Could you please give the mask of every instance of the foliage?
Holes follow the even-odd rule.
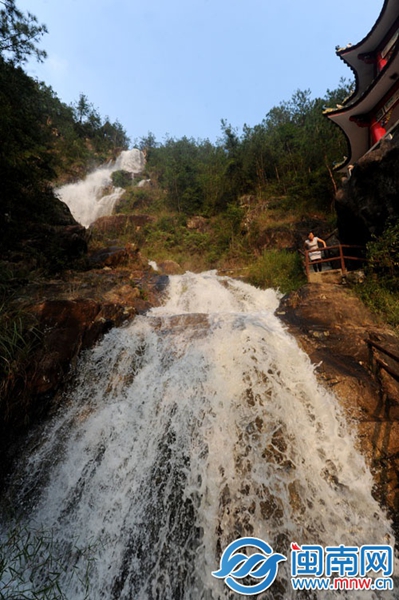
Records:
[[[225,120],[221,121],[222,135],[215,145],[206,140],[196,140],[185,137],[179,140],[169,138],[162,144],[158,144],[152,134],[142,141],[142,147],[146,149],[150,177],[166,190],[169,207],[185,214],[201,214],[210,216],[224,210],[246,193],[264,197],[285,196],[290,204],[300,210],[316,209],[330,211],[337,187],[336,177],[331,167],[335,159],[346,153],[346,142],[341,131],[325,118],[322,111],[326,104],[333,104],[343,99],[349,92],[350,86],[343,79],[336,91],[328,91],[325,98],[312,99],[309,90],[295,92],[291,99],[271,109],[261,123],[253,127],[244,125],[242,134]]]
[[[388,288],[381,282],[377,279],[368,278],[361,284],[354,285],[354,290],[368,308],[377,315],[386,323],[395,328],[399,331],[399,306],[397,294],[398,293]]]
[[[266,250],[258,260],[250,267],[248,277],[250,283],[263,289],[270,288],[274,288],[279,289],[282,293],[287,293],[297,289],[306,282],[300,258],[298,252],[291,252],[283,250]]]
[[[132,183],[132,175],[130,172],[122,170],[117,170],[119,171],[114,171],[111,175],[112,182],[114,186],[114,187],[118,187],[125,188]]]
[[[144,188],[131,187],[129,186],[125,191],[118,202],[115,208],[115,212],[118,214],[129,214],[137,209],[141,209],[145,206],[147,211],[149,209],[149,205],[153,203],[154,198],[150,191]]]
[[[46,52],[38,48],[37,44],[44,33],[48,33],[45,25],[39,25],[36,17],[29,12],[25,14],[20,10],[16,6],[15,0],[1,0],[0,17],[0,55],[5,59],[15,64],[19,64],[25,62],[29,56],[34,55],[38,61],[42,61],[46,56]]]
[[[168,230],[160,219],[157,231],[149,228],[147,240],[143,229],[137,235],[141,243],[163,255],[169,252],[206,256],[212,267],[228,261],[250,260],[252,238],[245,229],[242,196],[252,196],[254,206],[261,207],[274,203],[280,208],[301,215],[314,210],[329,211],[335,194],[336,181],[330,167],[334,156],[345,152],[345,141],[340,131],[322,116],[322,109],[326,103],[334,103],[347,95],[348,85],[342,81],[340,87],[322,98],[312,99],[309,90],[295,92],[291,99],[270,110],[261,123],[253,127],[245,125],[241,132],[225,120],[221,121],[221,135],[216,143],[185,137],[180,139],[168,138],[160,145],[151,132],[136,144],[146,153],[148,173],[152,187],[139,190],[124,172],[113,173],[113,185],[126,189],[117,209],[121,213],[139,210],[159,216],[166,210],[172,217],[174,230]],[[54,218],[50,208],[54,200],[52,188],[54,182],[63,183],[82,177],[88,170],[112,158],[128,147],[129,140],[119,122],[111,123],[108,117],[104,120],[85,94],[81,93],[77,101],[69,106],[62,102],[51,88],[30,78],[18,67],[0,59],[0,137],[5,140],[0,150],[0,167],[2,171],[4,192],[0,214],[0,244],[7,249],[20,237],[26,222],[47,222]],[[187,231],[186,221],[192,214],[207,217],[211,225],[206,233]],[[63,258],[54,250],[55,262],[62,266]]]
[[[112,150],[113,158],[123,150],[127,149],[130,141],[118,120],[112,124],[107,116],[103,121],[99,112],[89,100],[85,94],[81,93],[77,102],[73,103],[71,107],[73,117],[74,135],[75,141],[77,137],[86,147],[89,153],[93,152],[98,155],[100,161],[110,158],[109,151]]]
[[[51,135],[45,124],[45,115],[42,110],[41,94],[36,83],[23,72],[21,68],[17,68],[0,58],[0,104],[2,108],[0,115],[0,137],[2,141],[0,149],[0,171],[2,175],[2,193],[0,219],[0,232],[1,242],[5,244],[11,240],[15,234],[13,227],[23,227],[24,222],[36,214],[40,220],[43,204],[47,203],[49,184],[54,175],[54,157],[48,150]]]
[[[399,291],[398,271],[399,265],[399,220],[392,223],[388,222],[383,234],[379,238],[375,237],[367,244],[367,251],[369,262],[369,270],[373,272],[377,276],[380,283],[390,291]]]
[[[40,345],[42,336],[40,330],[38,329],[36,319],[30,314],[23,310],[13,307],[9,297],[0,306],[0,398],[7,398],[7,391],[15,385],[17,378],[24,387],[25,383],[25,369],[32,356],[32,352]],[[8,413],[7,407],[0,402],[1,413],[6,421]],[[6,284],[2,284],[2,287],[6,288]]]
[[[261,123],[253,127],[244,125],[242,132],[225,120],[221,120],[221,135],[216,143],[185,137],[178,139],[169,137],[160,144],[152,133],[135,143],[147,154],[147,170],[153,186],[159,192],[156,200],[152,190],[139,191],[128,186],[117,210],[123,212],[139,210],[152,211],[159,221],[147,227],[140,242],[141,247],[153,260],[161,260],[168,257],[185,261],[186,256],[202,256],[208,266],[222,268],[228,265],[247,264],[253,261],[253,248],[257,248],[256,229],[262,218],[271,220],[269,208],[273,207],[285,224],[288,213],[292,222],[296,222],[308,214],[320,211],[326,216],[330,214],[337,187],[336,177],[331,168],[333,160],[346,152],[346,142],[340,130],[322,115],[325,105],[341,101],[349,92],[349,84],[342,80],[336,91],[328,91],[325,98],[312,99],[309,90],[295,92],[291,99],[270,110]],[[207,217],[209,226],[205,234],[187,231],[184,221],[192,215]],[[282,271],[289,270],[290,285],[284,281],[284,276],[273,275],[268,285],[278,285],[286,289],[296,280],[295,269],[287,266]],[[172,216],[173,227],[165,227],[165,222],[158,218],[163,212]],[[277,253],[263,258],[272,272],[271,260],[279,261]],[[264,273],[259,280],[260,286],[268,279]],[[244,221],[250,211],[250,221]],[[263,223],[262,232],[269,226]],[[256,269],[261,269],[261,263],[257,264]],[[302,281],[302,274],[296,279]]]
[[[187,214],[194,214],[199,211],[203,202],[203,196],[199,178],[202,166],[201,153],[201,145],[190,139],[184,137],[180,140],[167,139],[163,146],[152,150],[149,160],[150,170],[154,170],[154,177],[167,194],[167,202],[170,209]]]
[[[378,238],[376,237],[367,244],[367,251],[368,265],[366,270],[367,276],[366,280],[361,284],[355,286],[355,291],[369,308],[383,319],[387,323],[394,327],[399,329],[399,306],[397,298],[397,294],[399,290],[399,280],[398,276],[399,260],[399,222],[388,222],[383,234]]]

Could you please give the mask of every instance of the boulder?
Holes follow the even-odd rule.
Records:
[[[90,268],[101,268],[108,267],[113,268],[122,265],[135,265],[135,267],[144,269],[147,265],[147,262],[143,260],[138,247],[134,244],[127,244],[123,247],[119,246],[107,246],[94,252],[88,257],[87,262]]]
[[[124,247],[113,246],[109,246],[101,249],[95,252],[88,257],[88,265],[92,268],[115,267],[127,261],[129,257],[128,253]]]
[[[182,269],[180,265],[174,261],[170,260],[165,260],[157,264],[159,272],[163,275],[169,275],[180,274],[182,273]]]
[[[141,297],[141,292],[139,288],[128,284],[124,284],[124,285],[114,288],[108,292],[105,293],[104,298],[109,302],[126,306],[134,305],[136,300]]]

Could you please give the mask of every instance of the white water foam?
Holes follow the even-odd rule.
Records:
[[[81,364],[76,387],[60,414],[46,427],[22,466],[15,483],[13,503],[24,507],[21,518],[29,526],[50,527],[64,559],[78,571],[83,560],[72,550],[76,541],[96,543],[90,573],[89,598],[151,600],[213,600],[232,597],[226,585],[210,575],[218,568],[221,551],[232,541],[242,536],[258,536],[287,557],[291,543],[331,545],[394,544],[389,521],[371,496],[372,480],[363,458],[359,455],[334,397],[317,383],[312,364],[274,314],[280,299],[274,290],[261,291],[241,282],[209,272],[170,277],[168,301],[126,327],[112,330]],[[275,585],[261,597],[285,600],[303,598],[291,589],[288,563],[281,564]],[[62,580],[69,600],[79,600],[85,596],[78,584]],[[378,598],[377,592],[351,592],[351,598]],[[317,598],[334,598],[333,592],[319,592]],[[382,598],[394,598],[387,591]]]
[[[138,149],[131,150],[122,152],[115,162],[108,164],[97,169],[91,173],[83,180],[72,184],[68,184],[57,189],[56,193],[59,198],[68,205],[74,218],[79,223],[88,228],[98,217],[111,215],[115,205],[124,192],[123,188],[113,188],[111,176],[114,171],[120,170],[124,170],[135,175],[139,174],[144,168],[145,164],[144,154]],[[105,192],[109,189],[109,193]]]

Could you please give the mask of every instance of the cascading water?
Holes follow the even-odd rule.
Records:
[[[83,226],[87,227],[99,217],[112,214],[113,208],[121,196],[124,190],[123,188],[113,188],[111,176],[114,171],[123,170],[136,175],[143,171],[145,164],[144,154],[139,149],[133,149],[128,151],[123,151],[115,162],[103,166],[91,173],[83,180],[76,183],[66,185],[56,190],[58,197],[68,205],[74,218]],[[108,189],[110,193],[104,193]]]
[[[232,541],[242,536],[256,536],[268,542],[274,550],[287,555],[291,543],[331,545],[394,544],[388,520],[371,495],[372,479],[350,435],[333,396],[317,384],[311,363],[274,314],[280,300],[275,290],[260,291],[244,283],[211,272],[170,277],[167,302],[125,327],[113,330],[81,362],[77,382],[63,409],[32,439],[8,492],[18,519],[25,526],[51,529],[57,550],[71,570],[83,569],[81,556],[75,546],[90,543],[94,549],[89,571],[89,599],[173,600],[200,600],[238,597],[210,573],[218,569],[221,551]],[[288,564],[282,563],[275,584],[261,598],[314,598],[292,590]],[[69,600],[85,598],[79,585],[65,577],[60,581]],[[377,592],[351,592],[351,598],[379,598]],[[336,592],[318,592],[317,598],[332,598]],[[384,592],[383,598],[393,598],[392,592]],[[32,577],[40,578],[40,569]]]

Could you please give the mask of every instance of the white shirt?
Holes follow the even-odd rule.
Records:
[[[321,250],[319,249],[318,244],[319,238],[315,236],[312,240],[307,239],[305,242],[306,249],[309,250],[309,256],[310,260],[318,260],[322,258]]]

